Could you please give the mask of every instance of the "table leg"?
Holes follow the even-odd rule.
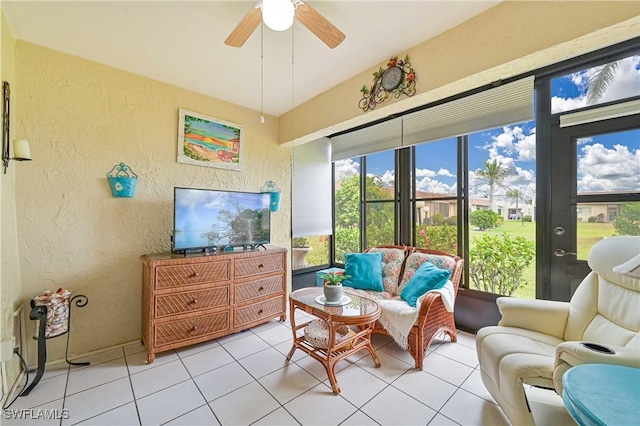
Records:
[[[297,333],[296,335],[295,313],[295,308],[294,304],[290,299],[289,304],[290,310],[289,308],[290,321],[293,337],[292,347],[286,358],[288,362],[289,361],[291,360],[294,353],[297,347],[296,343]]]
[[[332,363],[328,365],[325,365],[329,379],[333,392],[335,395],[339,395],[341,390],[337,381],[334,370],[335,366],[335,363]]]
[[[371,343],[371,341],[369,337],[369,342],[366,347],[367,349],[370,353],[374,361],[377,368],[381,366],[381,364],[379,360]]]

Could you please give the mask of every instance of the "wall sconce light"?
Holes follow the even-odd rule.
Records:
[[[265,183],[265,184],[260,190],[261,193],[269,193],[271,198],[270,207],[271,212],[276,212],[279,210],[282,193],[281,191],[274,182],[270,180]]]
[[[10,137],[10,86],[8,82],[4,80],[3,85],[3,111],[2,115],[3,119],[2,153],[3,171],[5,175],[9,164],[9,160],[24,161],[31,160],[31,153],[28,141],[23,139],[17,139],[13,141],[13,148],[14,156],[11,158],[10,151],[10,145],[9,141]]]

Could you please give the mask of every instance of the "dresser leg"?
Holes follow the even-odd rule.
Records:
[[[148,356],[148,364],[151,364],[155,359],[155,354],[153,353],[149,353]]]

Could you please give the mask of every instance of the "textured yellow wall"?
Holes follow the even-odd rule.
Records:
[[[371,86],[373,72],[386,67],[389,58],[382,58],[368,70],[336,86],[280,117],[281,143],[291,141],[293,137],[306,142],[450,96],[548,65],[640,35],[640,4],[636,1],[505,1],[475,17],[405,52],[397,52],[400,58],[407,54],[417,75],[417,94],[410,98],[403,95],[397,100],[389,98],[373,110],[365,113],[358,106],[361,97],[360,88],[364,85]],[[613,28],[607,28],[623,22],[626,24]],[[586,40],[574,41],[585,35]]]
[[[290,149],[277,144],[278,126],[275,117],[267,117],[267,124],[260,124],[258,112],[25,42],[18,41],[16,48],[16,72],[19,86],[16,134],[30,141],[34,161],[17,170],[17,218],[24,301],[42,292],[63,287],[88,296],[89,306],[73,311],[71,353],[83,353],[139,339],[141,334],[141,254],[169,251],[173,209],[173,190],[174,186],[251,191],[258,192],[268,179],[275,181],[285,194],[280,211],[272,215],[272,243],[283,246],[289,246],[290,205]],[[185,109],[243,125],[245,130],[244,163],[242,172],[176,163],[179,107]],[[121,162],[128,164],[139,177],[135,198],[112,198],[106,176],[113,166]],[[60,359],[64,352],[64,338],[49,340],[50,359]]]
[[[21,292],[21,286],[16,228],[15,188],[16,184],[15,171],[18,166],[15,162],[11,162],[6,174],[0,174],[1,183],[0,188],[0,217],[1,221],[0,234],[0,337],[4,339],[14,335],[17,324],[14,324],[13,312],[17,307]],[[15,82],[15,40],[6,21],[4,14],[0,14],[0,34],[1,38],[0,57],[0,81],[8,81],[11,86],[11,113],[17,104],[16,96],[18,91]],[[10,388],[18,374],[19,368],[18,358],[14,356],[12,360],[7,363],[7,377],[1,378]],[[15,134],[15,123],[12,118],[10,129],[10,141]]]

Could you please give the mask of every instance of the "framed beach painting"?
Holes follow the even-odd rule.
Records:
[[[242,161],[241,150],[243,146],[244,132],[243,126],[189,111],[180,108],[179,114],[177,162],[181,163],[226,169],[238,171],[242,171]]]

